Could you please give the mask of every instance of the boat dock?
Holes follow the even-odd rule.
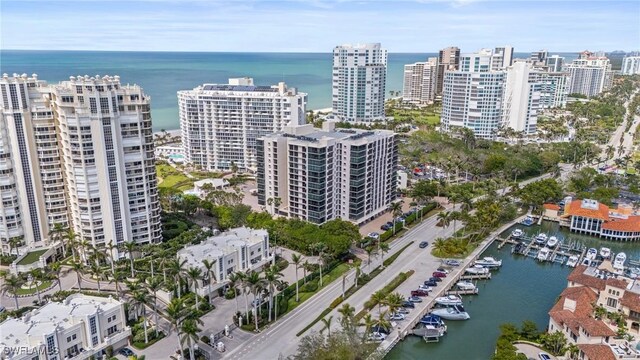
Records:
[[[552,262],[564,265],[570,256],[575,255],[579,258],[578,263],[581,263],[586,253],[586,247],[580,243],[574,241],[566,243],[564,241],[560,241],[555,247],[551,248],[551,252],[545,261]],[[512,253],[518,254],[534,258],[536,258],[538,253],[541,248],[546,247],[543,245],[537,244],[535,236],[524,236],[512,249]]]
[[[491,279],[491,272],[487,272],[489,273],[481,274],[475,274],[463,273],[460,277],[460,279],[465,280],[470,280],[487,279]]]
[[[448,295],[477,295],[479,292],[477,285],[475,289],[461,290],[460,289],[456,290],[451,290],[446,292],[445,294]]]

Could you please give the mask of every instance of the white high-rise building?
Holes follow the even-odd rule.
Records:
[[[229,79],[229,84],[205,84],[194,89],[178,92],[178,97],[182,139],[186,160],[209,171],[229,171],[234,165],[241,169],[256,170],[257,163],[256,154],[256,139],[261,136],[279,131],[285,126],[304,124],[307,99],[307,94],[298,92],[295,88],[289,88],[282,82],[273,86],[255,86],[251,78]]]
[[[506,83],[504,97],[504,125],[524,134],[532,134],[536,132],[538,114],[541,109],[540,101],[541,91],[541,85],[537,77],[537,73],[531,64],[526,62],[517,62],[506,69]]]
[[[496,71],[503,70],[512,64],[513,60],[513,47],[509,46],[505,46],[503,47],[497,47],[494,49],[482,49],[477,52],[471,53],[465,53],[460,55],[459,71],[477,72]]]
[[[591,97],[595,96],[608,89],[612,86],[613,76],[609,59],[605,57],[594,57],[592,53],[586,51],[581,54],[580,58],[565,66],[565,70],[569,73],[570,80],[569,85],[569,93],[572,94],[576,93]]]
[[[563,70],[565,58],[558,55],[553,55],[551,56],[546,58],[546,62],[545,63],[549,72],[553,72],[555,73],[564,71]]]
[[[264,206],[269,213],[304,219],[314,223],[321,224],[333,219],[339,218],[358,224],[368,221],[385,212],[388,206],[397,196],[396,168],[398,159],[397,146],[394,133],[386,130],[365,131],[361,130],[334,129],[334,122],[325,122],[322,129],[314,128],[311,124],[295,127],[288,127],[277,133],[265,136],[258,140],[259,167],[257,179],[259,203]]]
[[[384,105],[385,99],[387,61],[387,51],[381,47],[380,42],[371,44],[347,45],[336,46],[333,51],[332,89],[332,111],[339,121],[356,122],[371,122],[385,119]]]
[[[505,46],[501,47],[497,47],[493,50],[492,57],[492,61],[491,70],[501,70],[507,67],[512,65],[513,61],[513,55],[514,51],[512,46]]]
[[[3,76],[0,86],[3,99],[0,144],[0,166],[4,183],[0,185],[0,193],[4,201],[1,206],[0,237],[3,253],[9,250],[8,240],[21,236],[24,244],[31,247],[43,247],[50,238],[50,232],[56,224],[72,228],[80,239],[96,246],[104,245],[112,241],[116,245],[125,242],[147,243],[161,241],[160,208],[157,192],[149,100],[139,86],[121,86],[118,77],[73,77],[56,85],[47,85],[35,77],[16,76]]]
[[[59,143],[56,131],[54,115],[45,96],[50,92],[45,82],[37,80],[37,76],[27,77],[26,75],[9,77],[6,73],[0,81],[0,92],[2,96],[0,131],[0,192],[3,200],[0,206],[0,242],[3,252],[16,251],[16,245],[27,245],[37,247],[45,246],[50,232],[56,224],[68,227],[67,200],[65,196]],[[10,245],[10,239],[14,239],[14,244]]]
[[[640,74],[640,56],[625,56],[623,59],[621,71],[622,76],[623,75],[629,75]]]
[[[464,127],[472,129],[475,135],[482,138],[492,139],[496,137],[496,132],[501,126],[503,122],[503,101],[506,75],[504,71],[471,72],[467,71],[446,71],[445,75],[442,102],[441,127],[443,131],[453,132],[457,128]]]
[[[569,77],[567,73],[561,72],[552,72],[540,71],[535,73],[537,82],[540,82],[540,105],[542,109],[555,108],[564,108],[566,105],[568,93]]]
[[[546,65],[546,64],[548,57],[548,51],[545,49],[537,51],[531,53],[529,61],[535,66]]]
[[[403,99],[404,102],[420,105],[424,105],[433,103],[436,93],[438,62],[438,58],[429,58],[428,62],[417,62],[413,64],[408,64],[404,66]]]

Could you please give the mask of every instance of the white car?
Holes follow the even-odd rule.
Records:
[[[406,319],[405,315],[400,313],[393,313],[389,318],[389,320],[396,321],[401,321]]]
[[[421,284],[422,285],[419,285],[418,289],[421,290],[430,292],[434,289],[432,287]]]
[[[405,315],[410,313],[410,310],[406,308],[403,308],[403,307],[396,310],[396,313],[401,314],[405,314]]]
[[[372,232],[367,235],[370,239],[371,238],[375,240],[379,239],[380,236],[379,233],[375,232]]]
[[[373,333],[369,334],[368,339],[371,341],[377,342],[381,342],[385,340],[387,336],[386,334],[378,332],[371,332]]]

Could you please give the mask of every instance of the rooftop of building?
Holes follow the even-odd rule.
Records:
[[[592,199],[578,199],[570,202],[565,206],[564,215],[577,216],[599,219],[604,221],[603,229],[619,231],[632,232],[640,231],[640,215],[635,215],[632,211],[632,207],[627,204],[619,204],[617,209],[611,209],[606,205]]]
[[[616,360],[616,356],[615,356],[611,347],[607,345],[603,344],[578,344],[579,349],[591,360]]]
[[[254,85],[253,78],[247,77],[243,77],[241,78],[230,78],[227,84],[214,84],[206,83],[191,90],[187,90],[187,92],[194,91],[194,92],[213,93],[219,92],[220,93],[249,93],[279,95],[294,95],[298,94],[296,88],[288,88],[285,82],[280,82],[277,84],[268,86],[262,85]],[[304,95],[304,92],[299,94]]]
[[[54,302],[49,303],[40,308],[27,313],[21,318],[9,318],[0,324],[0,348],[5,347],[10,347],[29,346],[29,339],[42,340],[42,336],[52,333],[58,328],[66,328],[79,323],[79,319],[84,319],[87,315],[95,314],[98,310],[107,311],[120,306],[120,302],[110,297],[108,298],[89,296],[78,294],[74,294],[66,298],[62,303]]]
[[[348,141],[354,143],[365,143],[371,140],[376,140],[388,137],[394,135],[393,131],[387,130],[375,130],[347,129],[335,128],[335,123],[328,121],[324,121],[322,129],[313,127],[312,124],[285,127],[282,131],[264,136],[266,138],[289,137],[300,141],[313,143],[331,139],[336,140]]]
[[[178,256],[187,260],[187,267],[196,266],[201,266],[204,259],[215,260],[222,256],[230,254],[245,246],[249,246],[261,243],[268,234],[267,230],[261,229],[252,229],[244,227],[235,228],[208,238],[199,244],[189,246],[178,251]]]

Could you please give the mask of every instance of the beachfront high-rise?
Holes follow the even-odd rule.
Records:
[[[295,88],[288,88],[284,82],[271,86],[255,86],[252,78],[229,79],[229,84],[205,84],[192,90],[178,91],[180,121],[182,133],[182,142],[187,161],[210,171],[229,171],[234,165],[241,169],[256,170],[257,163],[256,154],[256,139],[261,136],[279,131],[285,126],[304,124],[307,99],[307,94],[298,92]]]
[[[5,75],[0,82],[2,93],[2,163],[6,184],[0,189],[3,199],[0,235],[5,253],[8,249],[8,240],[22,235],[24,244],[33,247],[43,246],[55,224],[71,227],[79,239],[97,247],[112,242],[116,245],[126,242],[152,243],[161,241],[160,206],[157,191],[150,111],[150,99],[139,86],[122,86],[118,77],[79,76],[55,85],[48,85],[34,77]]]
[[[302,219],[319,224],[338,218],[360,224],[366,222],[387,211],[387,207],[397,196],[396,168],[398,161],[398,152],[394,132],[385,130],[377,130],[373,131],[344,129],[335,129],[335,123],[326,121],[321,129],[314,128],[311,124],[295,127],[287,127],[281,132],[264,136],[258,140],[259,163],[257,180],[259,204],[263,205],[269,213]]]
[[[549,72],[561,72],[563,71],[565,58],[558,55],[553,55],[551,56],[546,58],[546,60],[545,64]]]
[[[332,90],[332,113],[340,121],[363,123],[385,120],[384,104],[385,100],[387,61],[387,50],[382,48],[380,43],[368,43],[370,44],[344,45],[336,46],[333,51]]]
[[[570,78],[569,85],[569,94],[580,94],[589,97],[595,96],[608,89],[612,86],[613,76],[609,59],[602,56],[595,56],[592,52],[585,51],[580,54],[580,58],[576,59],[571,63],[566,65],[565,69],[568,73]]]
[[[68,226],[67,200],[64,191],[62,160],[56,131],[54,114],[45,97],[49,91],[44,82],[38,80],[37,76],[27,77],[26,75],[9,77],[6,73],[0,80],[0,91],[2,96],[0,130],[0,192],[2,199],[0,206],[0,242],[3,253],[15,252],[20,245],[45,246],[50,232],[57,223],[64,227]]]
[[[621,70],[621,74],[624,75],[629,75],[640,74],[640,55],[636,55],[634,56],[625,56],[623,59]]]
[[[438,69],[436,87],[436,94],[439,95],[442,93],[443,87],[444,75],[445,71],[452,70],[458,70],[459,66],[460,56],[460,49],[457,47],[448,47],[439,51],[438,60]]]
[[[524,62],[517,62],[506,68],[505,87],[503,107],[504,115],[504,125],[524,134],[532,134],[536,132],[537,128],[537,118],[541,108],[540,102],[541,92],[541,85],[538,79],[537,74],[530,63]]]
[[[411,64],[404,65],[403,95],[401,99],[405,102],[418,105],[425,105],[433,103],[436,93],[436,88],[438,65],[437,58],[429,58],[428,62],[418,62]]]
[[[514,51],[513,46],[508,46],[497,47],[493,49],[491,62],[492,60],[491,69],[494,70],[500,70],[512,65],[513,61],[513,57]]]

